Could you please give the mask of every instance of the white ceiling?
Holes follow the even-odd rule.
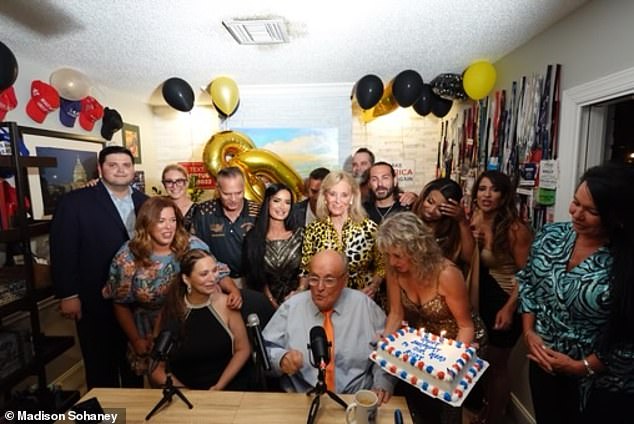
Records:
[[[416,69],[427,83],[439,73],[450,72],[459,73],[475,59],[496,60],[515,49],[587,1],[585,0],[396,0],[334,1],[238,0],[221,2],[213,0],[1,0],[0,5],[0,39],[12,49],[18,58],[25,57],[49,67],[53,71],[61,67],[72,67],[82,71],[97,85],[128,92],[154,104],[160,83],[172,76],[183,78],[196,90],[220,75],[231,76],[239,85],[353,83],[366,74],[373,73],[388,81],[404,69]],[[288,23],[290,44],[262,46],[239,46],[221,24],[223,19],[281,17]]]

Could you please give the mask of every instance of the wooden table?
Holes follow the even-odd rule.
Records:
[[[194,390],[181,390],[194,407],[190,411],[182,400],[174,396],[172,402],[153,415],[148,423],[176,423],[259,424],[305,423],[313,397],[296,393],[238,392],[219,391],[213,392]],[[145,423],[145,417],[150,411],[163,397],[161,389],[115,389],[97,388],[88,392],[80,401],[96,397],[106,413],[111,408],[126,408],[126,423]],[[315,424],[345,424],[345,410],[326,395],[322,395],[318,414]],[[379,408],[377,424],[393,424],[394,410],[399,408],[402,412],[405,423],[412,423],[404,397],[393,397],[389,402]],[[352,395],[341,395],[342,399],[348,403],[352,401]]]

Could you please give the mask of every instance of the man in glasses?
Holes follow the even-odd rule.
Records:
[[[347,276],[346,257],[335,250],[326,250],[316,254],[311,260],[307,277],[310,290],[294,295],[280,306],[265,328],[263,334],[274,374],[281,377],[281,386],[288,392],[306,392],[317,385],[318,371],[308,347],[310,330],[316,326],[323,326],[331,346],[329,366],[333,375],[332,383],[328,384],[328,368],[326,368],[327,389],[337,393],[354,393],[361,389],[373,389],[381,402],[387,402],[391,395],[395,380],[373,364],[368,358],[373,349],[372,344],[377,341],[383,330],[386,318],[384,313],[373,300],[360,291],[346,288]]]

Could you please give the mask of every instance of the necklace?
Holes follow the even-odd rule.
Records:
[[[200,309],[209,306],[211,303],[211,294],[209,297],[205,302],[198,304],[194,304],[190,302],[187,295],[186,296],[185,294],[184,299],[185,304],[188,309]]]
[[[383,213],[382,214],[380,209],[386,209],[384,208],[380,208],[375,204],[374,206],[376,211],[379,215],[381,219],[380,218],[381,223],[384,219],[386,215],[387,216],[395,205],[396,205],[396,202],[395,202]]]

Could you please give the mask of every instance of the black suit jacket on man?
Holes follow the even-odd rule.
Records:
[[[51,226],[50,237],[52,276],[56,297],[63,298],[78,294],[82,304],[82,310],[110,307],[111,303],[104,300],[101,294],[101,289],[106,281],[112,259],[118,250],[129,238],[126,228],[105,186],[100,182],[95,186],[72,191],[63,196],[57,206]],[[136,213],[148,196],[142,193],[133,189],[132,197]]]
[[[291,228],[306,227],[306,218],[307,208],[309,207],[308,203],[308,199],[304,199],[303,201],[298,202],[294,204],[292,209],[290,215],[289,223],[291,224]]]
[[[75,322],[83,357],[87,387],[142,387],[142,379],[132,373],[126,358],[126,338],[114,316],[112,301],[102,298],[101,291],[108,276],[112,259],[118,250],[129,238],[126,228],[105,186],[100,182],[95,186],[73,191],[63,196],[57,206],[51,226],[50,239],[52,275],[56,296],[63,299],[77,294],[81,302],[81,319]],[[132,197],[136,213],[147,197],[143,193],[133,190]]]

